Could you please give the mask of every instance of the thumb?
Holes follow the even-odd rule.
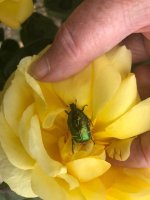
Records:
[[[59,31],[52,45],[48,51],[43,55],[43,57],[30,68],[29,73],[37,79],[44,81],[57,81],[68,77],[80,71],[86,65],[95,58],[109,50],[117,44],[128,35],[144,26],[148,25],[145,19],[144,21],[144,16],[146,16],[146,12],[149,13],[149,9],[147,9],[148,1],[138,0],[140,1],[133,0],[85,0],[72,14],[68,19],[62,26]]]

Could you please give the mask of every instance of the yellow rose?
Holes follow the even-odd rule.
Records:
[[[129,169],[112,167],[106,160],[106,153],[111,157],[120,160],[126,160],[130,154],[130,146],[134,138],[138,135],[146,131],[150,130],[150,98],[140,102],[137,90],[135,75],[130,73],[131,61],[131,53],[124,47],[118,47],[93,62],[84,70],[80,73],[66,80],[55,83],[42,83],[37,81],[27,73],[28,67],[39,57],[36,56],[24,58],[20,63],[13,77],[11,82],[8,83],[3,95],[0,114],[0,140],[1,144],[0,153],[0,173],[4,181],[17,193],[26,197],[33,197],[38,196],[45,200],[123,200],[149,200],[150,196],[150,169]],[[72,123],[76,123],[77,128],[80,128],[77,121],[72,121],[67,124],[68,115],[70,112],[70,104],[74,104],[88,120],[83,120],[86,131],[83,133],[87,136],[87,128],[90,128],[89,137],[87,141],[77,143],[70,132]]]
[[[7,25],[13,28],[19,28],[20,24],[23,22],[32,14],[33,10],[33,5],[32,0],[0,0],[0,21],[1,21]]]

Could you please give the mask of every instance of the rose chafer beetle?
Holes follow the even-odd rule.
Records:
[[[73,146],[74,142],[79,143],[83,143],[90,140],[94,141],[93,140],[91,136],[91,131],[90,127],[91,123],[90,119],[86,116],[84,112],[83,112],[86,105],[81,109],[77,108],[76,104],[75,103],[71,103],[70,105],[69,103],[70,108],[70,112],[66,111],[65,111],[68,115],[67,123],[72,136],[72,152],[73,150]]]

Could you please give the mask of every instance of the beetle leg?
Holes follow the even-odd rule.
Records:
[[[84,111],[85,107],[89,105],[84,105],[81,110],[82,111]]]
[[[69,113],[66,109],[65,112],[68,116],[69,114]]]
[[[91,125],[93,127],[94,126],[92,120],[88,118],[88,125]]]
[[[93,138],[91,136],[91,139],[94,145],[95,145],[95,142]]]

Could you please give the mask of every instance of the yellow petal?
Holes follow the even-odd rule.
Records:
[[[130,177],[134,179],[134,178],[138,178],[139,180],[143,181],[148,184],[150,184],[150,168],[136,169],[124,168],[123,171],[127,176],[128,174],[128,177]]]
[[[27,73],[29,66],[38,58],[35,56],[31,57],[29,57],[22,59],[19,65],[19,71],[21,71],[24,75],[27,83],[32,89],[32,91],[36,105],[37,112],[40,117],[40,119],[42,123],[42,127],[46,129],[51,127],[52,126],[55,119],[59,113],[65,110],[65,108],[64,106],[58,97],[54,92],[51,87],[51,84],[41,83],[36,80]]]
[[[0,3],[0,20],[6,24],[7,25],[12,27],[13,28],[19,28],[20,24],[21,23],[26,20],[26,18],[30,16],[33,10],[33,5],[32,0],[20,0],[18,1],[6,0]]]
[[[86,200],[106,200],[105,193],[106,195],[106,192],[104,186],[100,180],[101,179],[96,178],[98,179],[95,179],[91,181],[85,183],[81,183],[80,190],[81,188],[82,193],[85,197]]]
[[[42,171],[38,165],[36,165],[34,171],[33,169],[32,178],[32,187],[34,192],[40,197],[45,200],[51,200],[49,199],[56,200],[70,200],[67,198],[67,194],[63,188],[63,187],[60,186],[55,179],[55,178],[50,177]]]
[[[17,14],[17,18],[20,23],[24,22],[32,13],[33,11],[33,4],[32,0],[19,0],[18,5],[19,3],[19,9]]]
[[[87,105],[89,106],[84,110],[90,109],[89,107],[91,91],[92,70],[91,66],[88,66],[88,67],[78,74],[68,79],[57,83],[53,83],[52,85],[56,93],[66,105],[69,105],[71,103],[75,103],[76,100],[79,107],[84,107],[82,106]]]
[[[86,182],[91,180],[99,176],[100,176],[108,170],[110,166],[110,164],[105,161],[100,159],[96,157],[86,157],[86,158],[75,160],[67,163],[66,165],[69,173],[74,176],[81,182]]]
[[[33,101],[31,91],[30,93],[30,89],[26,83],[24,76],[21,72],[17,70],[15,74],[14,78],[11,84],[6,91],[4,95],[3,102],[3,108],[5,117],[8,123],[12,128],[15,133],[17,132],[19,120],[21,117],[22,113],[29,104]]]
[[[134,177],[128,176],[124,174],[119,172],[118,168],[115,169],[118,171],[119,176],[116,178],[115,179],[112,186],[107,190],[107,194],[111,197],[118,199],[129,200],[148,200],[150,197],[150,192],[149,194],[150,189],[150,185],[141,180],[137,177]],[[132,169],[133,171],[134,173],[134,169]],[[121,179],[121,183],[120,181]]]
[[[31,87],[32,91],[32,96],[34,96],[34,100],[36,104],[36,106],[37,112],[40,117],[40,119],[42,123],[43,128],[50,128],[52,125],[55,119],[59,113],[65,110],[64,106],[54,92],[51,87],[51,84],[41,83],[36,80],[31,76],[27,72],[30,65],[37,60],[38,57],[36,56],[32,56],[34,57],[27,57],[21,60],[19,64],[18,69],[22,74],[24,76],[25,76],[26,83]],[[45,50],[46,49],[42,50],[45,51]]]
[[[111,122],[116,119],[122,115],[137,103],[138,99],[137,97],[138,97],[136,81],[135,76],[134,74],[130,74],[127,78],[123,80],[116,94],[104,108],[102,112],[97,118],[97,123],[106,124],[110,123]]]
[[[113,69],[108,60],[106,56],[103,56],[94,61],[93,66],[94,73],[93,88],[93,100],[92,104],[93,110],[93,116],[94,120],[95,118],[100,112],[105,105],[106,105],[116,92],[120,85],[121,81],[121,77],[119,73]]]
[[[127,76],[131,69],[132,59],[131,51],[130,51],[124,46],[120,46],[122,47],[117,46],[107,53],[106,54],[107,57],[109,61],[112,65],[114,69],[115,69],[120,73],[122,78],[125,78]]]
[[[66,191],[67,195],[67,196],[66,200],[86,200],[86,199],[81,191],[81,188],[79,187],[74,189],[70,189],[66,183],[65,185],[65,182],[60,179],[57,178],[57,181],[62,188]]]
[[[31,171],[29,170],[22,170],[17,168],[10,163],[7,158],[1,147],[0,148],[0,173],[2,177],[3,181],[5,181],[10,187],[10,188],[18,194],[25,197],[36,197],[36,196],[32,190],[31,187]]]
[[[37,95],[35,98],[36,105],[37,111],[40,117],[41,123],[42,121],[42,126],[44,129],[48,129],[51,128],[58,115],[62,112],[66,113],[65,112],[66,107],[64,105],[60,100],[58,97],[54,92],[51,87],[51,86],[50,82],[49,84],[44,83],[40,83],[40,88],[41,86],[42,93],[45,99],[43,102]]]
[[[48,154],[51,158],[61,162],[60,153],[58,149],[58,136],[56,131],[45,131],[43,130],[41,134],[42,134],[42,138],[44,147]]]
[[[18,137],[14,134],[12,129],[10,128],[5,119],[2,113],[0,113],[0,141],[3,148],[8,158],[13,165],[21,169],[29,169],[33,168],[34,162],[34,161],[27,153],[23,147],[23,146],[20,141]]]
[[[150,98],[149,98],[145,100],[136,105],[125,114],[113,123],[108,126],[105,131],[103,135],[100,136],[104,137],[114,137],[119,139],[123,139],[135,136],[150,130],[150,125],[149,121],[150,113]]]
[[[20,138],[23,143],[24,144],[26,149],[29,153],[39,164],[49,175],[54,176],[65,173],[66,171],[65,167],[59,162],[52,159],[48,154],[45,148],[44,147],[41,133],[40,124],[38,118],[34,113],[34,105],[32,105],[28,107],[28,108],[23,114],[22,121],[21,119],[19,134],[20,132]]]
[[[150,187],[148,179],[146,181],[146,173],[148,177],[150,172],[146,169],[128,169],[117,167],[111,167],[102,177],[101,175],[101,179],[104,184],[106,189],[107,195],[106,199],[113,200],[123,199],[124,200],[140,200],[148,200],[148,197],[150,197],[150,192],[149,194],[150,188]],[[145,171],[145,174],[142,174],[142,177],[141,175],[142,171]],[[137,171],[136,172],[136,173],[133,172]],[[145,179],[144,177],[145,175]]]
[[[58,176],[56,176],[64,180],[68,183],[70,191],[71,190],[72,190],[78,187],[79,187],[79,183],[77,179],[72,176],[68,174],[63,174]]]
[[[111,167],[106,173],[104,173],[100,178],[101,180],[104,185],[105,188],[108,189],[112,187],[114,183],[118,180],[120,180],[120,170],[121,172],[122,168],[116,168],[112,166]]]
[[[130,139],[118,140],[117,139],[113,141],[112,142],[106,149],[106,151],[108,155],[110,158],[118,160],[123,161],[127,160],[130,155],[130,149],[132,142],[135,139],[133,138],[128,138]]]

